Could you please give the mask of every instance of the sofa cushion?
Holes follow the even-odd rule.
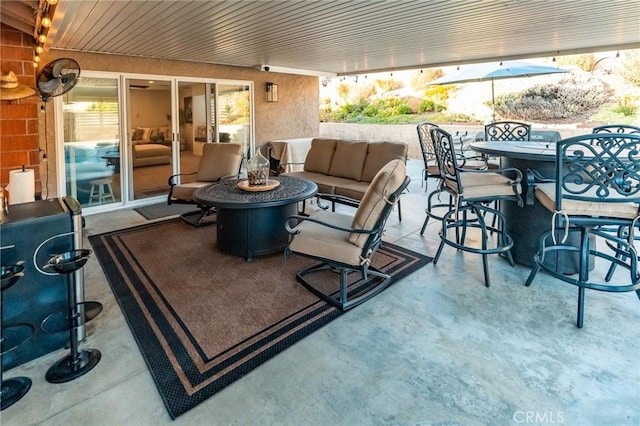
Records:
[[[325,174],[313,172],[302,171],[300,172],[291,172],[281,174],[284,176],[288,176],[295,177],[312,181],[317,184],[318,188],[318,193],[334,194],[335,188],[335,181],[341,178],[336,178],[329,176]]]
[[[334,192],[337,195],[348,197],[357,200],[361,200],[363,197],[369,185],[369,182],[349,180],[345,179],[336,186]]]
[[[388,197],[400,187],[404,181],[406,176],[406,167],[404,161],[400,160],[393,160],[383,167],[375,176],[364,195],[353,219],[352,228],[355,229],[370,230],[374,228],[382,212],[388,201]],[[349,237],[349,241],[362,248],[370,235],[362,234],[352,233]]]
[[[321,173],[327,175],[329,172],[337,141],[334,139],[326,139],[314,138],[311,143],[311,147],[306,157],[304,167],[304,171]]]
[[[347,178],[356,180],[360,180],[368,149],[369,142],[359,142],[353,141],[337,140],[336,147],[328,174],[334,176]]]
[[[368,152],[360,180],[366,182],[371,182],[378,171],[390,161],[396,159],[406,162],[408,149],[407,144],[400,142],[376,142],[368,144]]]
[[[165,145],[157,144],[153,144],[149,143],[149,144],[134,145],[134,153],[137,158],[156,157],[161,156],[165,156],[170,157],[171,153],[171,149]]]

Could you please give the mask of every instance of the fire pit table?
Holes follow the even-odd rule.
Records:
[[[247,188],[241,180],[229,180],[199,189],[194,195],[194,200],[204,205],[215,207],[217,212],[217,245],[220,250],[230,254],[245,257],[248,262],[255,256],[268,254],[284,250],[288,244],[289,236],[285,229],[286,218],[297,213],[297,203],[312,197],[317,193],[317,185],[313,182],[299,178],[281,176],[269,179],[270,183],[280,182],[277,186],[269,185],[273,189]]]

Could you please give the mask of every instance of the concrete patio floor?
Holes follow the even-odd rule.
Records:
[[[94,370],[73,382],[50,385],[44,378],[46,370],[68,350],[57,351],[6,372],[5,378],[21,375],[32,378],[33,386],[24,398],[0,414],[1,425],[458,425],[564,424],[569,425],[640,425],[640,302],[634,293],[613,294],[587,291],[584,329],[575,328],[577,289],[540,273],[531,287],[523,287],[530,268],[521,266],[512,267],[503,259],[493,256],[490,261],[492,287],[483,287],[481,257],[446,247],[438,265],[429,264],[288,349],[172,422],[95,256],[91,258],[84,269],[87,299],[103,302],[105,311],[89,325],[89,336],[80,347],[100,349],[103,358]],[[439,242],[439,223],[431,222],[424,237],[419,235],[427,199],[421,184],[421,161],[409,160],[409,170],[413,180],[408,194],[402,196],[402,223],[393,212],[387,225],[386,240],[433,257]],[[133,209],[86,216],[86,236],[148,222]]]

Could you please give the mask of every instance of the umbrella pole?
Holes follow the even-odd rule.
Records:
[[[493,119],[492,123],[494,123],[496,122],[495,111],[495,107],[494,88],[494,78],[491,79],[492,98],[492,105],[493,115]]]

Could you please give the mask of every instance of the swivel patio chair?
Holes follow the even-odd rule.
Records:
[[[640,206],[640,135],[628,134],[623,137],[618,134],[597,133],[577,136],[559,141],[556,147],[556,172],[553,181],[537,179],[534,196],[554,215],[549,230],[540,237],[538,253],[534,257],[535,264],[524,285],[530,286],[540,269],[560,280],[578,287],[577,328],[583,328],[585,289],[612,292],[635,291],[640,299],[640,277],[638,273],[638,258],[633,236],[637,232]],[[578,264],[578,276],[569,276],[556,271],[545,263],[545,257],[563,253],[575,254]],[[593,275],[590,270],[590,263],[597,262],[599,258],[625,269],[628,274],[616,274],[614,284]],[[614,252],[596,246],[594,236],[606,241],[605,246],[617,248]],[[626,239],[606,229],[613,226],[617,229],[627,229]],[[575,232],[579,237],[579,246],[568,244],[568,237]]]
[[[500,121],[485,125],[484,130],[484,137],[486,141],[529,141],[531,134],[531,126],[525,123],[514,121]]]
[[[603,133],[632,134],[640,134],[640,127],[630,125],[618,124],[612,125],[606,125],[595,127],[593,128],[592,133],[597,134]]]
[[[439,126],[428,122],[421,122],[417,126],[418,137],[425,166],[423,170],[423,177],[425,184],[425,192],[428,188],[428,178],[435,178],[437,183],[436,189],[429,194],[427,200],[426,217],[421,230],[420,235],[424,234],[427,225],[430,218],[441,220],[443,216],[434,213],[434,209],[441,208],[451,209],[453,200],[450,196],[445,203],[439,202],[443,193],[448,196],[448,192],[442,190],[442,184],[443,180],[438,165],[435,154],[435,148],[432,141],[430,132],[432,128]],[[482,170],[487,168],[487,164],[482,156],[474,155],[466,155],[462,148],[456,150],[459,159],[464,169]],[[434,205],[433,197],[437,197],[438,203]]]
[[[593,134],[618,134],[623,135],[619,138],[613,139],[608,142],[613,143],[617,144],[625,142],[624,134],[640,134],[640,127],[622,124],[610,124],[608,125],[594,127],[592,131]],[[627,239],[629,229],[626,227],[619,227],[603,226],[599,229],[617,233],[619,237]],[[611,241],[606,243],[616,252],[618,257],[624,256],[624,250],[620,251]],[[612,263],[606,277],[606,281],[610,281],[616,268],[616,264]],[[598,145],[600,140],[601,139],[593,139],[592,144]],[[640,236],[635,236],[636,241],[640,239]]]
[[[530,141],[531,135],[531,127],[529,124],[515,121],[498,121],[484,126],[484,141]],[[487,158],[488,164],[488,168],[495,169],[500,168],[499,161],[492,158],[490,162]]]
[[[239,176],[243,158],[243,148],[242,144],[226,143],[205,143],[203,149],[203,153],[196,172],[172,175],[167,181],[170,188],[168,196],[168,204],[193,204],[201,210],[197,214],[189,213],[181,215],[182,219],[191,226],[197,227],[212,224],[216,221],[204,221],[208,216],[215,212],[214,208],[200,204],[193,199],[195,191],[205,186],[214,184],[222,180]],[[183,178],[195,175],[195,181],[182,183]]]
[[[392,160],[376,174],[360,203],[354,216],[322,210],[307,216],[298,215],[289,217],[285,227],[291,235],[291,240],[285,251],[285,260],[293,253],[319,261],[315,264],[300,271],[296,275],[297,281],[319,297],[343,311],[351,308],[378,294],[392,283],[390,276],[375,268],[371,263],[382,241],[382,237],[386,222],[392,209],[397,203],[400,195],[408,186],[410,179],[406,174],[406,166],[402,160]],[[327,271],[338,274],[338,283],[332,282],[333,287],[321,279],[323,285],[316,285],[310,281],[308,275],[321,274]],[[377,278],[370,284],[349,286],[348,277],[352,272],[359,272],[365,282],[371,274]]]
[[[522,173],[516,168],[490,170],[470,170],[462,167],[455,151],[451,135],[442,129],[437,127],[431,129],[431,136],[434,143],[436,156],[443,180],[443,189],[449,192],[456,202],[442,219],[441,241],[434,260],[434,266],[438,261],[446,244],[459,250],[482,255],[485,287],[490,287],[490,280],[488,264],[488,254],[505,254],[512,266],[514,265],[510,250],[514,243],[508,233],[506,220],[503,214],[496,208],[494,203],[499,200],[515,201],[522,207],[521,188]],[[466,243],[466,233],[469,228],[479,229],[481,243],[480,248]],[[496,224],[490,226],[485,220],[487,214],[493,214]],[[453,230],[455,238],[449,236]],[[496,237],[490,238],[493,233]]]

